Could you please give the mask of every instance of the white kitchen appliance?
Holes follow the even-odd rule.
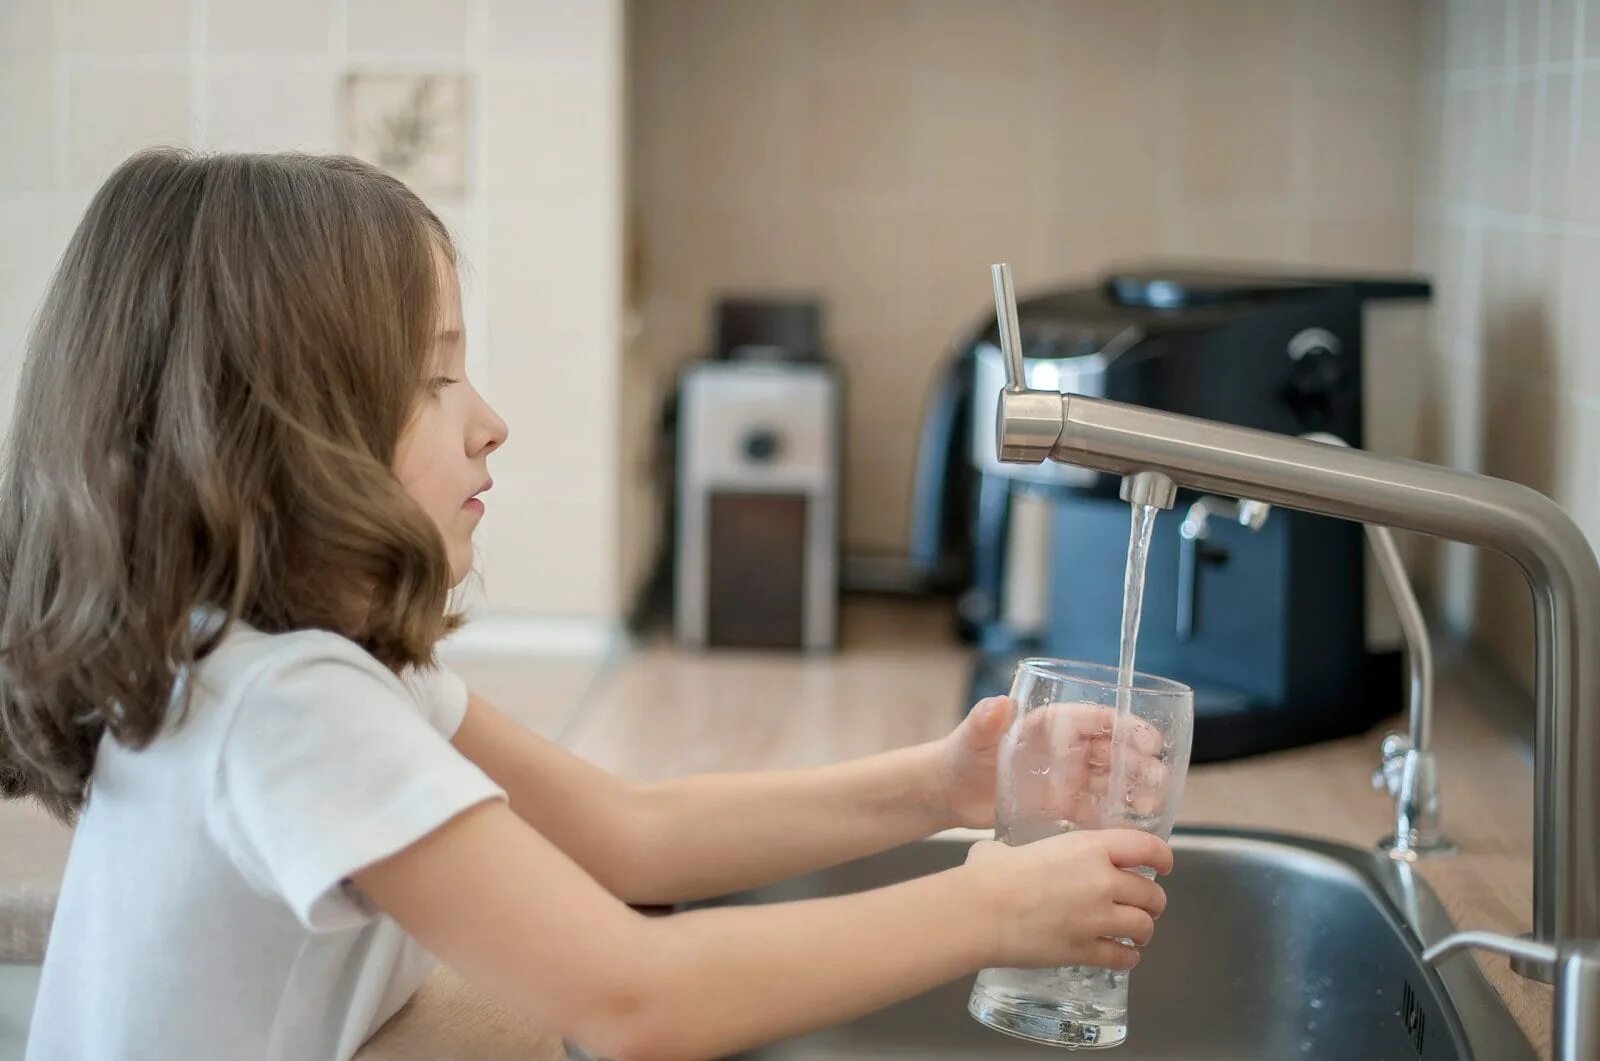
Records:
[[[675,629],[680,642],[693,646],[827,649],[835,645],[837,629],[840,432],[840,393],[837,375],[824,361],[707,361],[692,364],[681,377],[679,397]]]

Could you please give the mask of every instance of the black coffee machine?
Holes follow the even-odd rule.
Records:
[[[1149,555],[1137,667],[1184,681],[1196,690],[1195,760],[1224,759],[1361,732],[1403,703],[1402,659],[1386,595],[1370,591],[1363,529],[1352,523],[1283,510],[1240,509],[1231,500],[1181,491],[1174,509],[1159,513]],[[1085,394],[1279,433],[1325,432],[1363,446],[1363,309],[1377,302],[1428,299],[1432,289],[1425,279],[1290,275],[1159,264],[1116,271],[1097,285],[1037,295],[1018,302],[1020,333],[1029,387]],[[971,699],[1006,691],[1016,659],[1033,654],[1116,663],[1131,508],[1117,497],[1118,478],[1051,462],[1034,466],[1000,464],[994,450],[994,409],[1005,373],[992,314],[957,345],[925,416],[909,548],[915,565],[953,579],[960,592],[962,632],[981,647]]]

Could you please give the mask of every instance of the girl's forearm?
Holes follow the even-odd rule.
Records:
[[[556,846],[527,825],[502,801],[487,801],[458,815],[415,843],[353,875],[355,885],[414,938],[482,989],[598,1054],[623,1061],[712,1057],[865,1012],[979,968],[999,955],[1005,896],[995,890],[996,875],[969,864],[874,891],[806,902],[716,908],[651,919],[629,910]]]
[[[648,930],[646,973],[654,985],[630,1023],[627,1057],[657,1059],[717,1057],[873,1011],[984,967],[993,957],[992,919],[982,916],[987,905],[974,876],[963,867],[884,888],[843,896],[799,902],[699,910],[653,921]]]
[[[930,743],[823,767],[783,771],[699,775],[646,786],[636,797],[639,819],[629,831],[637,847],[624,900],[634,903],[666,904],[724,894],[775,881],[872,853],[934,833],[953,824],[938,786],[938,744]]]

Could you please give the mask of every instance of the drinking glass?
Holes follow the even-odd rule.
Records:
[[[996,839],[1014,846],[1078,829],[1135,828],[1169,839],[1189,762],[1193,724],[1193,692],[1182,683],[1134,672],[1129,683],[1119,689],[1117,668],[1065,660],[1033,658],[1018,664],[1010,694],[1016,709],[998,755]],[[1110,1047],[1122,1042],[1127,1036],[1128,973],[1080,965],[1042,969],[987,968],[978,975],[968,1007],[975,1019],[1001,1032],[1040,1043],[1073,1047]],[[1153,869],[1130,871],[1153,877]]]

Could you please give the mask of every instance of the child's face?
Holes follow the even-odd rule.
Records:
[[[406,491],[440,528],[451,567],[452,583],[459,583],[472,567],[472,533],[485,512],[479,495],[491,485],[486,457],[505,440],[508,428],[466,379],[464,330],[457,275],[442,253],[435,256],[440,275],[440,318],[432,350],[426,394],[399,442],[394,472]]]

